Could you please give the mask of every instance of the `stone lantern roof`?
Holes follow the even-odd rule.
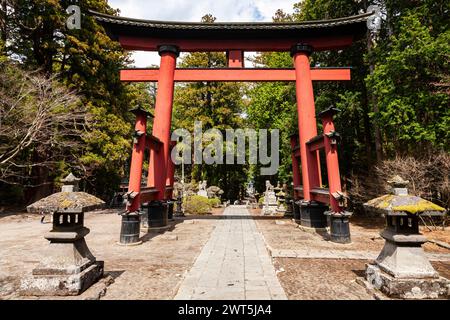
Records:
[[[392,187],[392,193],[381,196],[371,200],[365,203],[364,206],[367,210],[372,211],[391,216],[396,215],[398,216],[402,215],[415,214],[419,215],[423,214],[432,215],[445,215],[446,209],[420,197],[408,194],[406,187],[409,181],[405,180],[398,176],[396,176],[387,181]]]
[[[78,183],[80,179],[76,177],[71,173],[68,176],[61,180],[64,184],[61,191],[39,200],[27,207],[27,211],[30,213],[49,213],[58,211],[63,212],[63,211],[70,212],[85,212],[101,208],[105,205],[104,201],[88,193],[78,191]]]

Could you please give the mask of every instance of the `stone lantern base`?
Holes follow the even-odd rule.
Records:
[[[381,291],[388,296],[393,298],[410,299],[429,299],[448,298],[449,296],[450,285],[448,280],[442,277],[430,278],[397,278],[384,271],[378,266],[375,264],[366,264],[366,279],[370,288],[371,287]]]
[[[378,290],[390,297],[408,299],[432,299],[448,297],[450,286],[450,281],[444,278],[439,276],[425,255],[421,245],[426,242],[426,238],[420,234],[399,234],[391,230],[387,229],[380,233],[386,241],[385,245],[374,264],[370,264],[366,265],[366,279],[369,286]]]
[[[58,215],[55,213],[53,230],[46,234],[45,238],[50,241],[47,248],[44,250],[43,257],[40,263],[32,272],[32,276],[22,280],[20,291],[21,295],[48,296],[58,296],[77,295],[81,293],[103,276],[104,265],[103,261],[97,261],[88,248],[84,238],[89,233],[89,229],[82,225],[83,217],[83,213]],[[78,217],[74,218],[79,221],[76,226],[72,223],[66,221],[72,219],[67,216]],[[58,224],[59,217],[72,227],[63,227],[64,223]],[[56,224],[55,228],[55,219],[57,219]]]

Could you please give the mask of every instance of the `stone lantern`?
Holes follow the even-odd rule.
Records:
[[[437,298],[446,296],[450,281],[439,276],[425,255],[422,246],[427,240],[419,231],[419,216],[423,215],[432,216],[441,216],[445,214],[445,209],[419,197],[408,194],[406,187],[409,182],[397,176],[387,182],[392,186],[392,194],[385,195],[364,203],[366,209],[380,213],[386,217],[386,227],[380,234],[385,240],[385,245],[373,264],[368,264],[366,268],[366,279],[369,286],[379,290],[391,297],[410,299]]]
[[[292,218],[293,217],[294,207],[294,203],[293,205],[294,200],[291,191],[293,183],[291,183],[291,188],[289,188],[287,184],[284,184],[283,186],[285,190],[286,198],[285,196],[286,210],[284,214],[284,217]]]
[[[175,195],[176,193],[175,208],[174,217],[185,217],[182,206],[183,200],[183,187],[182,183],[178,182],[176,182],[174,183]]]
[[[21,280],[21,295],[51,296],[60,295],[78,295],[89,287],[103,276],[103,261],[97,261],[88,248],[84,238],[90,231],[88,228],[84,227],[84,212],[103,207],[105,203],[100,199],[87,193],[78,191],[78,179],[73,174],[69,174],[66,178],[62,180],[64,184],[61,191],[40,200],[27,207],[28,212],[42,213],[47,212],[53,214],[52,228],[44,237],[50,242],[45,249],[39,264],[32,272],[32,276]]]
[[[278,202],[278,206],[276,210],[278,212],[285,213],[286,209],[286,193],[287,191],[286,184],[283,184],[283,186],[281,188],[278,183],[277,190],[279,190],[276,194]]]

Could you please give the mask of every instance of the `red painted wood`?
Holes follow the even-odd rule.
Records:
[[[328,190],[326,189],[321,188],[319,189],[311,189],[310,194],[311,200],[323,203],[328,204],[330,203],[330,199]],[[297,194],[300,198],[304,198],[303,186],[301,186],[294,189]]]
[[[311,200],[318,202],[325,203],[325,204],[329,204],[330,198],[328,195],[321,194],[317,194],[313,192],[311,194]]]
[[[328,175],[328,179],[330,198],[330,205],[333,212],[341,212],[342,208],[339,206],[339,202],[331,195],[337,191],[341,191],[341,187],[339,167],[337,148],[337,144],[331,145],[331,139],[325,135],[331,131],[335,131],[332,115],[327,115],[322,118],[323,127],[324,133],[324,142],[326,159],[326,163]]]
[[[317,128],[315,114],[314,96],[311,76],[309,56],[303,52],[297,52],[294,57],[294,62],[296,78],[296,91],[298,118],[299,137],[302,177],[304,196],[304,200],[313,200],[309,191],[315,187],[320,187],[321,181],[318,151],[310,152],[307,149],[306,142],[317,135]]]
[[[253,81],[257,82],[282,81],[296,81],[295,69],[253,69],[250,68],[246,69],[175,69],[174,81],[179,82],[212,81],[234,81],[238,82]],[[137,82],[153,82],[158,81],[159,73],[159,69],[125,69],[120,71],[120,78],[122,81]],[[316,81],[328,81],[351,80],[350,69],[345,69],[338,68],[334,69],[311,69],[311,80]]]
[[[151,150],[152,149],[156,149],[161,147],[162,145],[161,141],[153,136],[154,135],[148,134],[146,136],[146,148]]]
[[[161,59],[157,93],[154,115],[153,131],[152,134],[161,141],[162,146],[159,150],[151,149],[150,156],[149,172],[147,186],[154,186],[158,191],[157,199],[162,201],[165,197],[166,179],[166,173],[168,161],[170,155],[169,151],[170,143],[170,131],[172,112],[172,107],[174,87],[174,76],[176,64],[176,55],[171,52],[162,52]]]
[[[324,141],[322,136],[322,139],[314,141],[315,142],[309,143],[308,142],[307,147],[310,152],[320,150],[324,148]]]
[[[167,199],[172,199],[173,191],[174,179],[175,169],[175,165],[171,157],[171,152],[176,143],[175,141],[171,141],[171,144],[169,156],[167,166],[166,185],[169,188],[166,188],[166,195]]]
[[[300,186],[301,184],[301,179],[299,163],[298,158],[295,154],[295,152],[292,152],[291,157],[292,161],[293,179],[294,188]],[[291,136],[291,148],[294,149],[298,144],[298,137],[296,136]],[[299,197],[294,190],[294,197],[295,199],[299,199]]]
[[[237,40],[232,39],[228,40],[217,40],[205,39],[207,40],[191,39],[155,38],[150,37],[130,36],[119,36],[119,42],[125,50],[158,51],[158,45],[169,44],[178,46],[182,51],[189,52],[196,52],[201,51],[205,52],[212,51],[222,51],[224,52],[232,50],[251,51],[289,51],[292,45],[296,43],[307,43],[314,47],[314,51],[332,50],[341,49],[350,46],[353,41],[353,35],[337,35],[326,37],[281,39],[277,41],[273,39],[263,39],[253,40],[251,39]]]
[[[140,113],[136,115],[135,130],[139,131],[144,132],[142,136],[138,138],[138,143],[133,145],[132,158],[131,157],[130,175],[128,187],[128,191],[138,192],[138,195],[133,199],[132,199],[131,203],[127,208],[127,212],[134,212],[138,210],[141,202],[140,198],[142,171],[144,157],[144,153],[146,146],[146,137],[145,132],[146,132],[147,117],[145,113]]]
[[[244,55],[243,51],[237,50],[232,50],[227,53],[228,63],[228,67],[233,68],[243,68],[244,66]]]

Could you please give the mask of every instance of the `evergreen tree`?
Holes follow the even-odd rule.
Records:
[[[173,128],[185,128],[192,132],[195,121],[202,121],[203,131],[213,128],[225,133],[225,129],[233,129],[243,127],[244,120],[241,116],[243,106],[241,85],[237,83],[217,82],[196,82],[177,86],[174,99],[174,105]],[[239,188],[246,180],[246,167],[242,165],[232,165],[222,164],[208,165],[203,163],[192,165],[189,169],[193,181],[207,180],[209,185],[217,185],[225,191],[224,196],[229,199],[237,199],[239,195]],[[185,55],[179,65],[180,67],[199,68],[215,68],[226,67],[227,63],[225,53],[219,52],[210,52],[206,53],[196,52]],[[215,19],[212,15],[207,15],[202,18],[203,23],[213,23]],[[204,146],[209,143],[205,141]]]
[[[134,84],[126,85],[119,81],[119,70],[130,63],[128,54],[124,52],[119,43],[112,41],[106,34],[103,28],[87,13],[88,9],[114,15],[118,12],[112,9],[105,0],[91,0],[79,2],[82,13],[81,30],[68,30],[66,26],[67,14],[65,10],[72,1],[46,0],[7,0],[8,17],[6,28],[2,28],[2,36],[6,35],[8,45],[7,50],[9,56],[19,61],[24,68],[37,69],[48,77],[55,76],[70,89],[76,91],[91,119],[81,138],[85,144],[77,154],[78,162],[68,164],[67,168],[56,173],[39,175],[41,180],[38,184],[51,182],[71,170],[84,179],[86,189],[106,198],[111,195],[124,175],[125,164],[129,159],[131,148],[131,133],[133,118],[128,112],[129,108],[138,101],[147,99],[147,108],[150,103],[150,97],[146,91],[142,92],[143,86]]]

